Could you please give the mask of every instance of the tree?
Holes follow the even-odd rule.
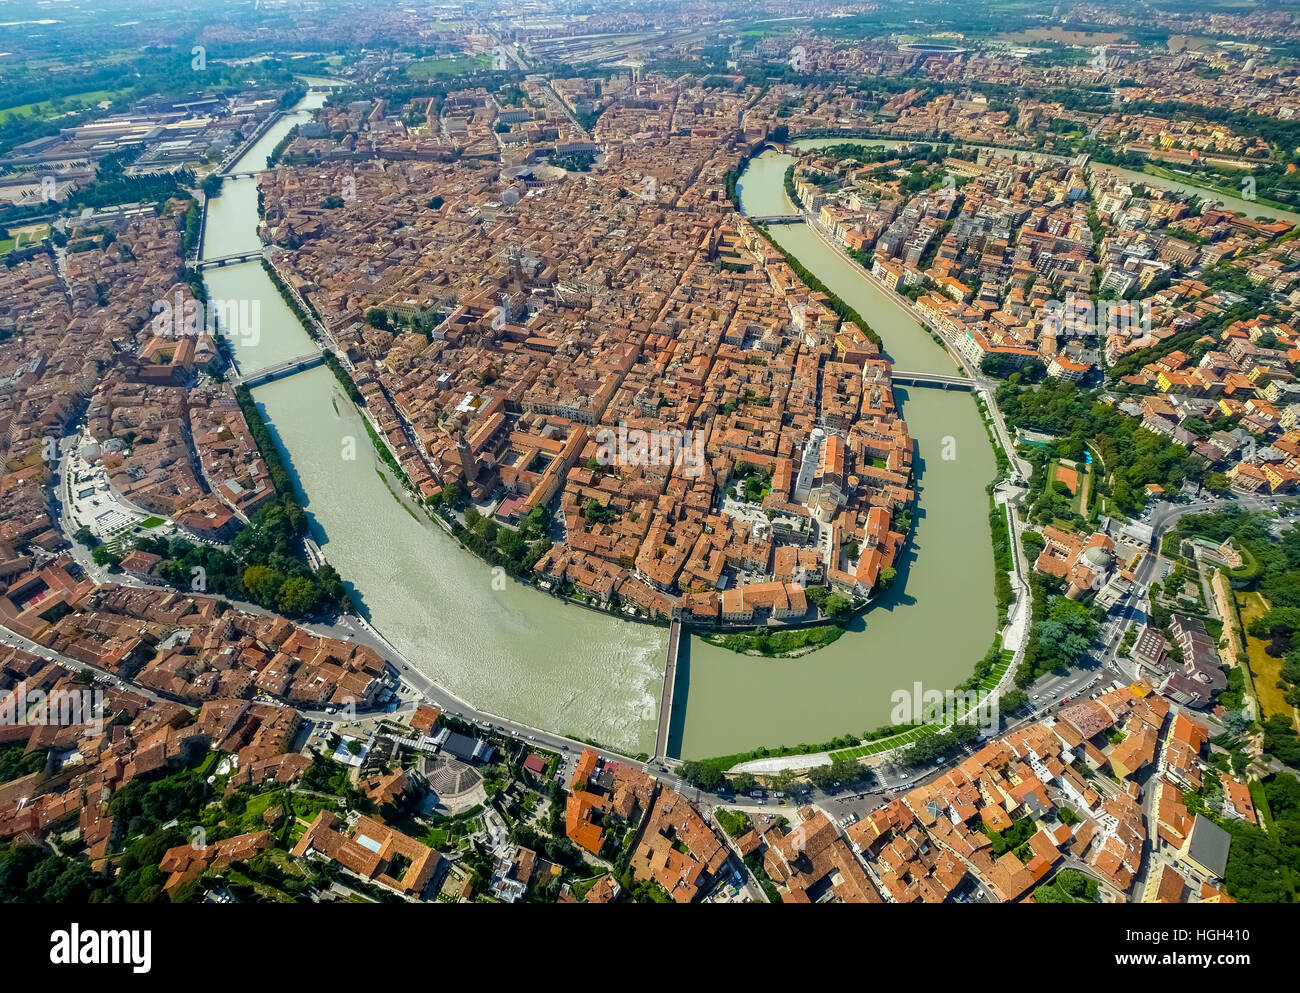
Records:
[[[714,765],[696,761],[687,761],[680,764],[678,771],[681,777],[707,790],[715,790],[723,784],[724,776],[721,770]]]
[[[835,777],[832,763],[811,768],[808,772],[808,780],[815,786],[821,789],[825,789],[831,786],[833,782],[839,781]]]
[[[590,498],[583,511],[583,516],[590,525],[613,522],[618,515],[612,507],[603,507],[596,499]]]
[[[261,565],[253,565],[244,570],[243,578],[244,587],[255,601],[265,606],[272,606],[286,578],[281,572],[269,566]]]
[[[292,617],[300,616],[310,612],[316,603],[317,591],[311,580],[305,577],[291,577],[283,581],[276,598],[276,607],[279,612]]]
[[[1013,713],[1025,707],[1029,701],[1029,696],[1025,690],[1018,688],[1013,688],[1000,696],[1000,705],[1003,712],[1008,713]]]
[[[467,497],[463,486],[457,481],[453,481],[444,486],[441,496],[444,504],[448,507],[454,510],[459,509],[465,504]]]
[[[1031,675],[1051,670],[1062,671],[1078,663],[1084,656],[1097,632],[1097,625],[1091,609],[1081,603],[1060,596],[1051,607],[1046,618],[1033,624],[1025,658],[1025,671]]]
[[[747,773],[740,773],[731,777],[730,781],[733,789],[738,793],[747,793],[754,789],[756,784],[755,778],[751,775]]]
[[[115,568],[121,563],[122,555],[118,552],[116,552],[104,545],[97,545],[92,551],[92,559],[97,565]]]
[[[770,785],[773,790],[777,792],[786,793],[790,792],[797,780],[797,776],[793,770],[785,769],[769,779]]]
[[[824,610],[829,618],[836,621],[842,620],[852,612],[852,601],[841,594],[835,593],[830,595],[825,599]]]
[[[497,546],[501,551],[512,558],[516,557],[526,551],[526,543],[519,533],[509,528],[500,528],[496,535]]]
[[[1207,472],[1202,482],[1204,488],[1217,495],[1221,495],[1230,491],[1230,482],[1226,474],[1219,472]]]

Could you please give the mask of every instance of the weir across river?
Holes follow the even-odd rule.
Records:
[[[665,672],[662,687],[654,754],[654,761],[662,761],[666,756],[671,719],[674,688],[682,627],[680,619],[673,619],[670,625],[666,654]]]

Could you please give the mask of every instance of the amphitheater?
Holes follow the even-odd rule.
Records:
[[[423,760],[422,774],[434,792],[442,799],[454,798],[470,791],[481,783],[482,777],[475,769],[448,755],[440,754],[427,757]]]

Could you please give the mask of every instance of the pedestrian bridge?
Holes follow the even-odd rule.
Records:
[[[783,214],[779,215],[746,215],[746,219],[753,223],[770,225],[802,223],[804,220],[803,214]]]
[[[976,384],[968,377],[956,375],[946,375],[929,373],[894,370],[891,377],[894,384],[951,389],[974,390]]]

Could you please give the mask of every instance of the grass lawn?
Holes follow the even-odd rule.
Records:
[[[1083,476],[1080,487],[1080,491],[1076,499],[1078,512],[1087,520],[1092,520],[1091,506],[1092,497],[1095,487],[1095,466],[1091,464],[1085,464],[1086,472]]]
[[[1087,519],[1091,519],[1087,507],[1094,484],[1094,467],[1086,464],[1081,461],[1074,470],[1068,470],[1074,472],[1077,480],[1077,485],[1072,486],[1070,507],[1072,511]],[[1058,469],[1062,468],[1058,459],[1051,462],[1048,485],[1058,480]]]
[[[140,526],[147,529],[153,529],[165,523],[164,519],[154,516],[156,517],[150,517],[140,523]]]
[[[0,109],[0,124],[6,123],[15,116],[42,118],[48,115],[61,114],[67,111],[86,107],[114,97],[117,91],[109,90],[99,90],[70,95],[64,99],[63,109],[54,110],[51,101],[45,101]]]
[[[0,253],[11,251],[15,249],[39,243],[50,234],[50,225],[40,225],[34,227],[13,231],[11,237],[6,239],[0,239]]]
[[[571,893],[575,899],[581,901],[595,884],[608,873],[601,873],[586,879],[576,881],[571,884]]]
[[[266,793],[259,794],[249,798],[245,809],[244,816],[251,821],[260,820],[273,803],[281,801],[283,797],[283,790],[274,790]]]
[[[916,741],[923,737],[936,733],[940,730],[939,725],[921,725],[901,733],[851,748],[834,751],[829,753],[832,759],[842,758],[857,759],[881,753]]]
[[[1247,659],[1258,698],[1265,717],[1281,714],[1295,719],[1295,710],[1285,700],[1284,692],[1277,687],[1283,659],[1268,656],[1265,642],[1248,634],[1250,622],[1266,613],[1269,608],[1267,603],[1258,592],[1235,594],[1236,602],[1246,634]]]
[[[1056,875],[1050,882],[1035,889],[1034,898],[1038,903],[1095,903],[1099,885],[1095,881],[1073,870],[1066,869]]]
[[[309,796],[298,793],[290,793],[289,801],[293,814],[304,823],[303,830],[313,821],[320,810],[325,809],[337,809],[337,804],[315,796]]]
[[[443,75],[453,75],[490,68],[492,64],[492,56],[485,54],[465,55],[423,60],[410,64],[405,71],[408,77],[414,79],[428,79]]]

